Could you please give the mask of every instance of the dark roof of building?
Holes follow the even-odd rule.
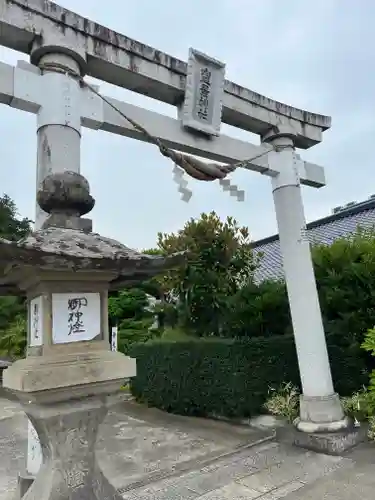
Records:
[[[315,244],[330,244],[341,237],[354,233],[359,228],[367,229],[375,227],[375,197],[371,197],[370,199],[356,204],[351,203],[343,207],[338,207],[332,215],[320,219],[307,224],[307,232],[310,243]],[[256,253],[263,253],[260,263],[260,267],[256,270],[256,281],[259,282],[269,279],[275,279],[283,277],[282,259],[280,249],[278,235],[275,235],[259,240],[253,243],[253,248]]]

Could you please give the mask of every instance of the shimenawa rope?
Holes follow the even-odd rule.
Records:
[[[174,162],[175,166],[173,170],[173,180],[177,185],[183,201],[188,202],[192,195],[192,191],[188,189],[188,183],[183,174],[186,173],[194,179],[205,181],[212,181],[219,180],[222,190],[237,198],[237,201],[244,201],[245,196],[245,192],[232,183],[226,177],[238,168],[243,167],[250,163],[256,159],[263,156],[276,149],[276,147],[271,146],[270,149],[250,159],[231,164],[206,163],[193,156],[186,154],[177,152],[167,147],[159,138],[152,135],[142,126],[124,113],[109,100],[100,94],[100,93],[94,86],[87,83],[81,75],[63,65],[47,62],[39,65],[40,70],[48,71],[67,74],[79,81],[81,86],[87,88],[100,98],[147,138],[147,140],[157,146],[161,154]],[[277,146],[277,150],[282,149]]]

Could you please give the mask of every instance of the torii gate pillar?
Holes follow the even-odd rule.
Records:
[[[37,191],[41,183],[48,175],[69,170],[80,174],[81,119],[81,88],[78,80],[71,77],[63,70],[70,71],[81,76],[85,75],[86,59],[85,53],[66,45],[59,36],[58,46],[52,34],[40,40],[34,42],[30,56],[30,62],[42,70],[41,86],[39,90],[43,103],[39,108],[37,115]],[[36,217],[35,225],[38,230],[47,218],[47,214],[36,203]],[[55,68],[52,71],[48,69],[49,64]],[[62,72],[56,72],[56,68],[60,68]]]
[[[299,171],[301,161],[294,151],[294,135],[288,128],[274,127],[262,140],[280,148],[280,150],[269,153],[268,160],[270,167],[278,170],[279,174],[271,178],[273,196],[279,233],[279,237],[296,347],[303,393],[300,399],[300,416],[296,422],[297,429],[308,433],[335,432],[346,429],[350,423],[344,415],[338,394],[334,390],[323,325],[306,226],[301,190]]]

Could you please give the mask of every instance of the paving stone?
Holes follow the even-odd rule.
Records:
[[[190,490],[177,481],[173,484],[161,482],[145,488],[129,492],[123,495],[124,500],[192,500],[199,497],[199,493]]]
[[[259,451],[257,448],[250,448],[235,455],[221,460],[212,465],[190,473],[183,476],[180,480],[184,486],[198,493],[204,494],[210,491],[221,487],[252,472],[263,469],[267,465],[273,463],[277,463],[281,460],[277,455],[278,445],[271,443],[267,446],[262,446]]]
[[[300,491],[292,492],[286,499],[291,500],[373,500],[375,496],[375,477],[373,464],[355,464],[355,466],[347,469],[340,469],[325,477],[319,479],[305,486],[302,491],[302,496]]]
[[[292,478],[288,475],[290,474],[285,475],[283,467],[278,464],[275,464],[259,472],[243,477],[236,481],[240,484],[250,489],[257,491],[261,493],[267,493],[272,490],[276,488],[280,487],[290,482]]]
[[[201,473],[200,471],[194,474],[190,474],[183,483],[186,487],[195,492],[202,495],[210,491],[224,486],[232,481],[232,476],[231,472],[228,467],[224,467],[214,472],[208,473]]]
[[[305,486],[304,483],[298,482],[291,482],[284,485],[261,496],[261,500],[277,500],[285,497],[291,493],[299,490]],[[303,492],[299,492],[301,493],[301,498],[303,498]]]
[[[267,445],[263,445],[259,447],[253,448],[243,453],[236,456],[235,459],[231,461],[230,466],[235,468],[238,477],[254,471],[261,470],[265,467],[279,463],[282,459],[280,455],[280,446],[276,443],[268,443]]]
[[[249,475],[238,480],[239,483],[261,492],[266,493],[273,489],[294,481],[298,481],[304,483],[308,483],[326,475],[331,473],[341,467],[347,466],[351,466],[353,462],[348,459],[323,455],[319,455],[309,452],[305,452],[297,456],[284,456],[280,455],[281,461],[277,464],[266,467],[259,472]]]
[[[252,490],[236,483],[232,483],[228,485],[218,489],[216,489],[204,495],[199,497],[199,500],[250,500],[260,498],[260,492]]]

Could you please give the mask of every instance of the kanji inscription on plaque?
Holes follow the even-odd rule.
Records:
[[[100,293],[81,293],[61,293],[52,295],[52,315],[53,323],[52,334],[53,344],[92,340],[101,333]]]
[[[186,82],[185,95],[182,117],[182,122],[183,126],[202,132],[210,136],[218,136],[220,132],[222,107],[222,103],[224,90],[225,64],[218,61],[194,49],[190,49]]]
[[[43,305],[42,296],[38,296],[30,301],[29,308],[29,321],[30,337],[29,344],[31,347],[43,345]]]

